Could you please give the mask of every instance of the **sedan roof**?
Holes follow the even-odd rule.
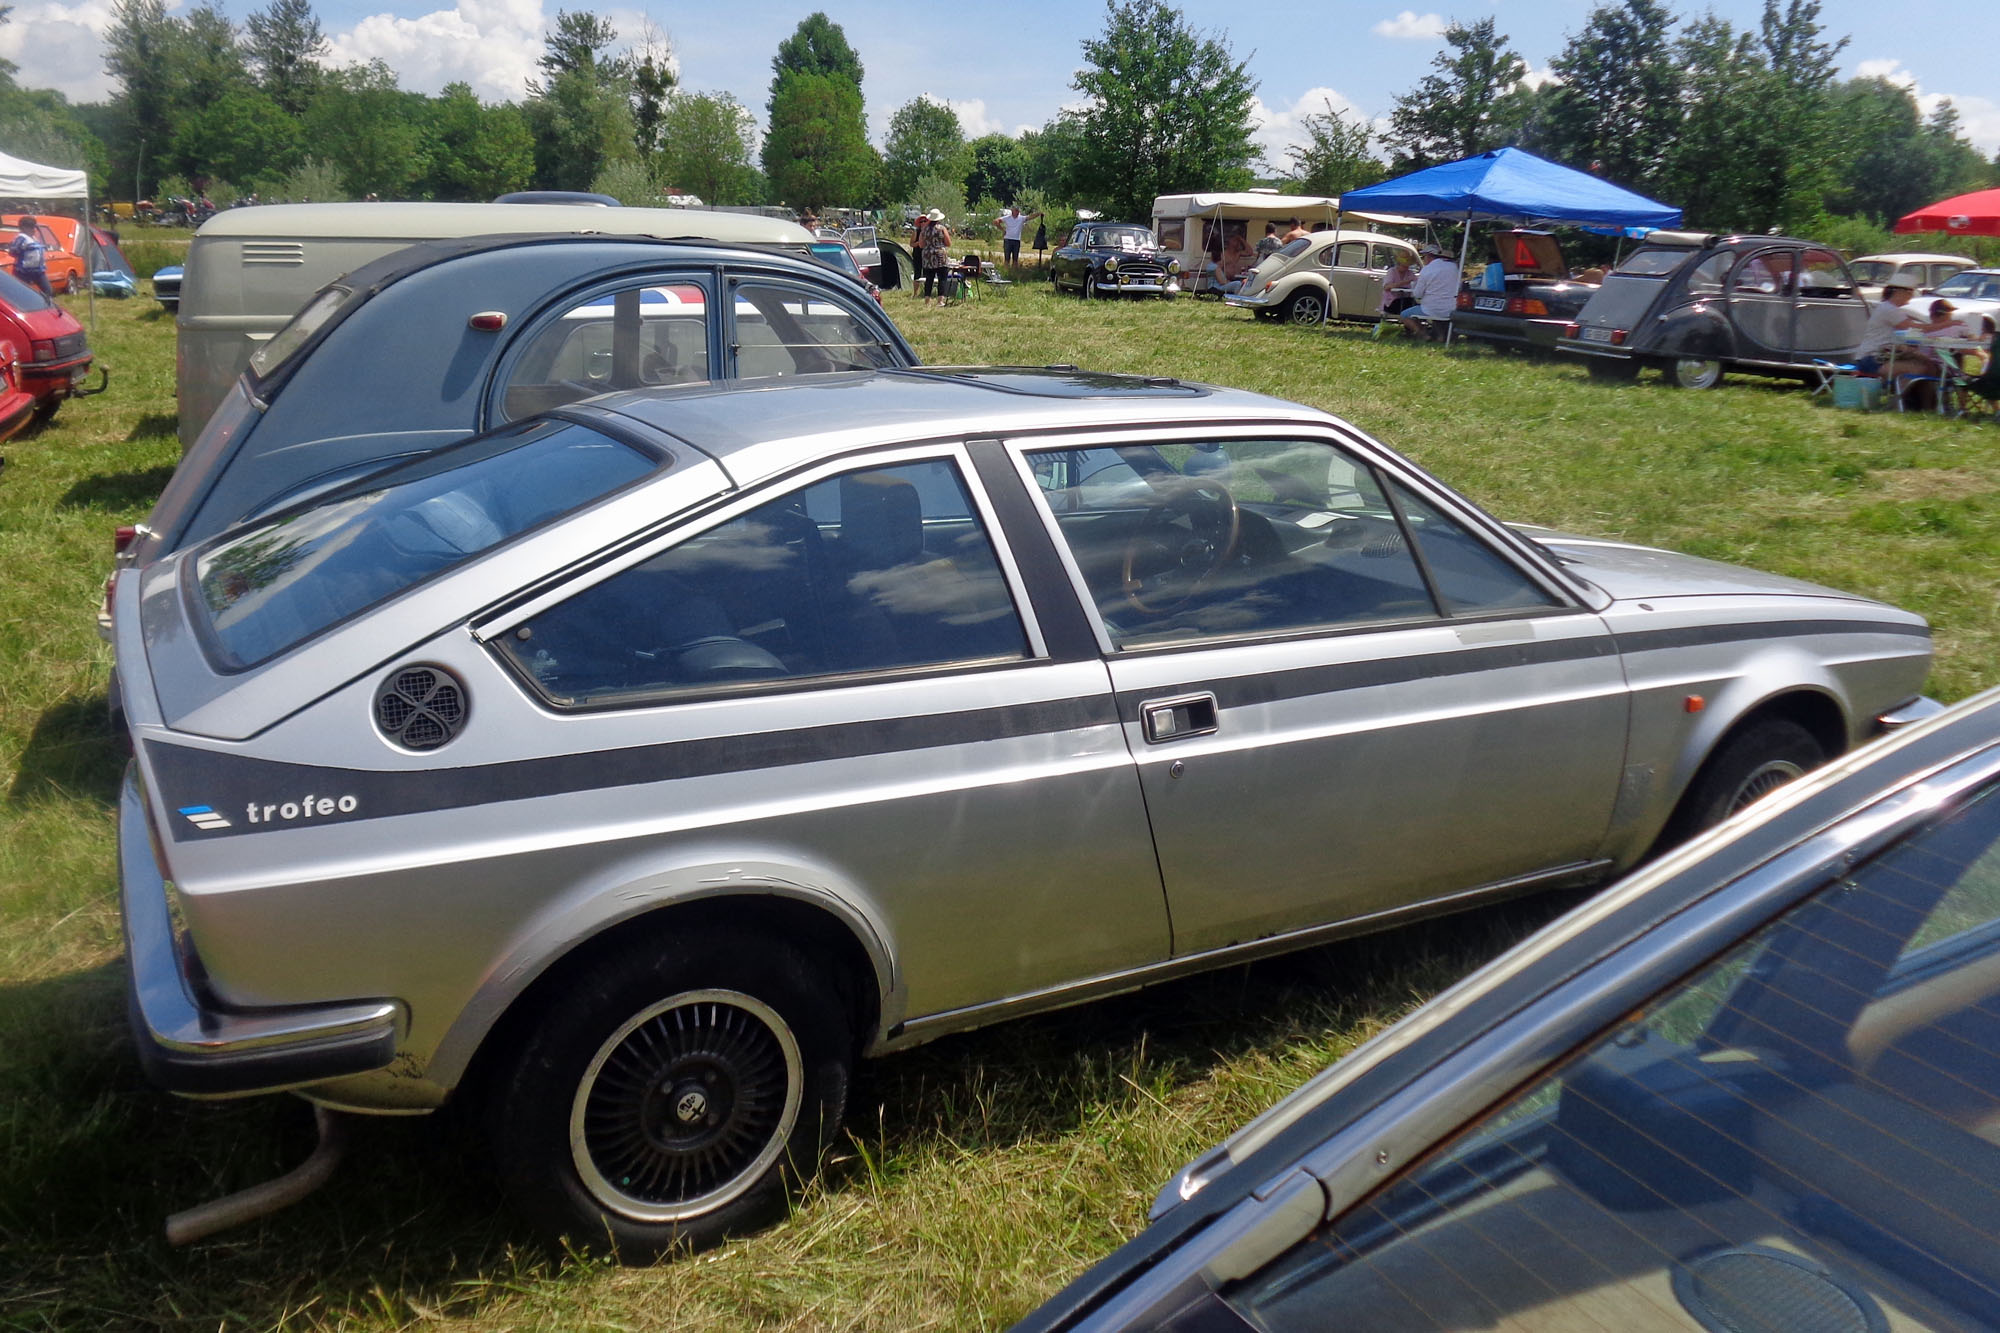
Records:
[[[1259,420],[1331,423],[1333,419],[1293,403],[1252,393],[1166,378],[1102,374],[1058,367],[970,367],[842,373],[775,380],[634,390],[588,400],[590,406],[631,418],[686,443],[721,462],[737,485],[747,485],[804,463],[861,446],[971,434],[1004,435],[1113,426],[1184,425],[1215,417],[1234,423]]]

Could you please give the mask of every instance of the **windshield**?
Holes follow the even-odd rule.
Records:
[[[1154,249],[1155,243],[1154,236],[1150,229],[1136,226],[1099,226],[1086,231],[1082,244],[1088,246],[1117,249],[1127,252]]]
[[[53,302],[34,289],[21,282],[10,273],[0,272],[0,299],[18,311],[25,312],[41,311],[53,308]]]
[[[455,446],[336,492],[317,504],[239,530],[202,550],[194,565],[199,612],[206,614],[209,645],[226,668],[243,669],[275,656],[377,603],[445,572],[510,539],[658,469],[659,460],[585,427],[557,419],[539,419]]]
[[[2000,273],[1978,272],[1966,272],[1958,274],[1935,288],[1935,295],[1942,297],[1961,297],[1985,300],[2000,300]]]
[[[287,324],[251,356],[249,366],[253,377],[262,380],[270,377],[339,310],[353,293],[344,287],[332,286],[321,291]]]

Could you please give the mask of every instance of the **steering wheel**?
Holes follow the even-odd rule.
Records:
[[[1126,601],[1135,611],[1152,617],[1182,608],[1199,590],[1205,581],[1236,552],[1241,530],[1240,512],[1228,489],[1217,480],[1180,478],[1159,484],[1157,496],[1124,548],[1121,565],[1121,588]]]

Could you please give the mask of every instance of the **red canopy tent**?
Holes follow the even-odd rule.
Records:
[[[1969,236],[2000,236],[2000,187],[1951,197],[1912,212],[1899,219],[1892,230],[1897,233],[1936,232]]]

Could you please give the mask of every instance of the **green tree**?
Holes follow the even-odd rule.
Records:
[[[762,161],[774,197],[795,209],[819,209],[867,203],[875,197],[879,162],[863,131],[860,88],[845,77],[833,74],[794,72],[782,76],[773,99],[770,125],[763,144]]]
[[[304,118],[304,153],[335,166],[347,194],[357,197],[372,193],[384,198],[412,198],[429,168],[428,99],[399,89],[394,71],[380,60],[329,72]]]
[[[1062,113],[1045,124],[1041,130],[1024,131],[1020,141],[1028,160],[1027,186],[1055,198],[1093,206],[1099,201],[1077,197],[1075,193],[1080,173],[1076,165],[1083,152],[1082,132],[1078,118],[1073,113]]]
[[[1547,155],[1590,169],[1627,187],[1650,193],[1660,190],[1680,122],[1680,81],[1671,34],[1676,18],[1656,0],[1620,0],[1592,9],[1581,32],[1575,34],[1550,66],[1560,81],[1549,94],[1545,138]]]
[[[710,205],[737,205],[756,202],[761,186],[751,155],[756,131],[750,113],[730,95],[677,92],[668,99],[661,122],[662,149],[658,159],[658,177],[668,192],[694,194]]]
[[[111,24],[103,39],[104,68],[118,86],[114,96],[112,169],[118,181],[131,183],[136,195],[145,195],[169,164],[168,150],[173,128],[173,56],[176,24],[165,12],[164,0],[113,0]]]
[[[863,66],[847,40],[843,29],[823,12],[816,11],[800,22],[792,35],[781,41],[773,61],[770,108],[774,111],[782,82],[789,74],[809,74],[833,76],[851,83],[858,93],[864,77]]]
[[[648,22],[642,41],[624,60],[631,87],[636,146],[642,155],[652,155],[663,147],[663,123],[668,102],[678,82],[671,46],[664,35]]]
[[[1000,133],[981,136],[970,144],[971,166],[966,175],[965,186],[968,196],[977,199],[990,198],[1002,206],[1012,205],[1027,186],[1031,162],[1030,155],[1022,141]]]
[[[520,107],[512,103],[484,106],[465,82],[449,84],[430,105],[428,170],[419,192],[436,199],[483,202],[507,191],[524,188],[534,173],[534,141]]]
[[[198,178],[221,178],[241,186],[264,188],[277,181],[298,164],[301,156],[300,125],[268,94],[256,88],[235,89],[181,119],[172,146],[173,159],[191,176]]]
[[[1300,119],[1307,138],[1303,144],[1294,144],[1288,151],[1287,180],[1299,193],[1335,197],[1349,190],[1383,179],[1383,165],[1369,154],[1372,133],[1366,121],[1349,122],[1344,113],[1327,101],[1324,113],[1309,113]]]
[[[546,79],[531,81],[524,110],[534,142],[536,184],[541,188],[584,190],[611,164],[637,157],[637,134],[630,97],[631,86],[620,60],[601,58],[617,35],[608,21],[588,12],[559,11],[556,27],[545,36],[546,49],[538,64]]]
[[[1397,98],[1384,142],[1395,151],[1394,168],[1400,172],[1469,157],[1501,145],[1504,131],[1499,115],[1503,100],[1526,76],[1526,63],[1507,45],[1508,37],[1497,33],[1495,21],[1489,17],[1469,26],[1453,22],[1444,33],[1448,49],[1433,58],[1433,70],[1410,92]]]
[[[1190,29],[1182,13],[1162,0],[1107,0],[1105,31],[1081,43],[1087,66],[1077,72],[1073,85],[1088,101],[1074,118],[1082,143],[1068,170],[1073,191],[1105,200],[1120,216],[1146,220],[1156,195],[1197,190],[1228,189],[1248,185],[1258,153],[1252,141],[1251,108],[1257,86],[1223,40]]]
[[[278,106],[293,116],[303,115],[322,79],[318,60],[328,54],[330,47],[309,0],[272,0],[268,7],[249,16],[245,21],[244,50],[260,87]]]
[[[1832,116],[1830,97],[1838,56],[1848,40],[1826,41],[1816,0],[1765,0],[1756,39],[1765,75],[1753,92],[1761,113],[1752,143],[1759,169],[1749,177],[1748,224],[1803,232],[1821,214],[1825,196],[1837,181],[1834,154],[1840,131]]]
[[[927,175],[941,175],[963,180],[973,165],[958,116],[949,106],[922,95],[899,108],[891,117],[883,153],[883,192],[891,201],[911,201],[917,180]]]

